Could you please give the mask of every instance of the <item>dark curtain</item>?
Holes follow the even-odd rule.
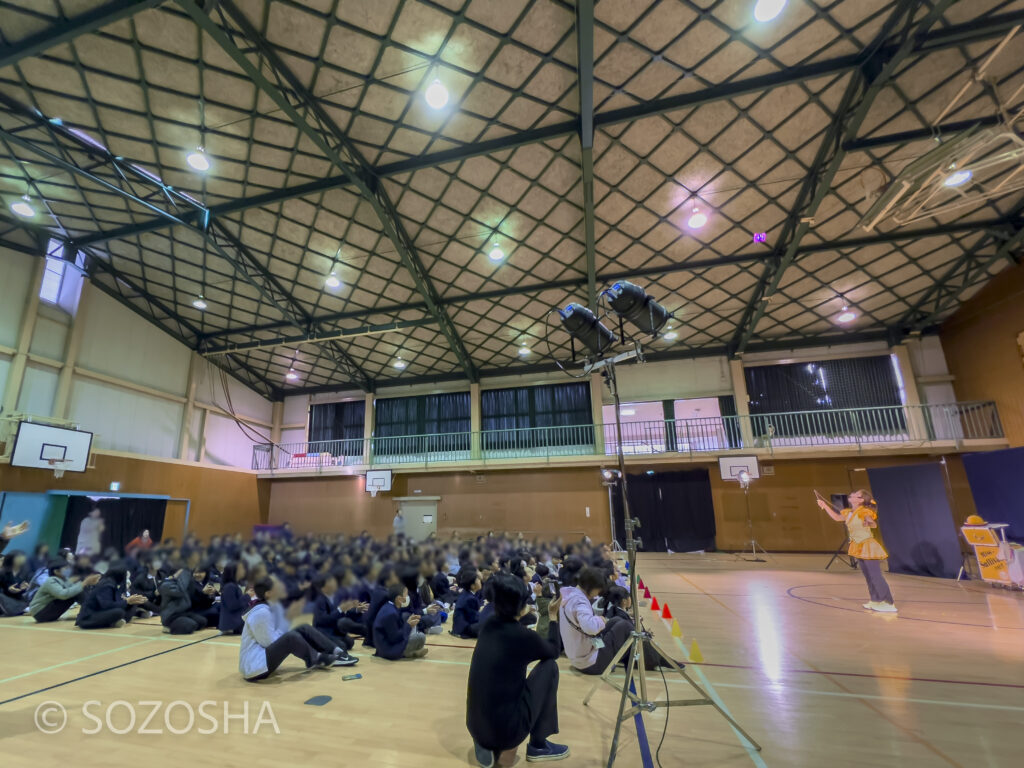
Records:
[[[362,456],[365,418],[365,401],[348,401],[342,402],[316,404],[310,407],[309,430],[309,444],[307,451],[312,453],[325,452],[337,456]]]
[[[471,414],[470,394],[466,392],[430,395],[423,397],[424,421],[424,434],[428,434],[429,451],[470,451]]]
[[[1019,543],[1024,542],[1024,507],[1020,499],[1020,482],[1024,474],[1024,447],[983,453],[963,455],[963,460],[977,512],[986,522],[996,522],[1010,524],[1006,531],[1007,538]]]
[[[719,410],[723,423],[723,429],[727,442],[728,449],[736,449],[741,447],[741,432],[739,423],[735,399],[733,395],[718,396]]]
[[[104,527],[100,537],[101,551],[113,546],[121,555],[127,543],[148,529],[153,540],[157,542],[161,541],[167,501],[163,499],[133,498],[102,498],[97,501],[85,496],[70,496],[60,539],[60,547],[75,550],[82,522],[95,507],[100,509]]]
[[[643,551],[659,551],[688,552],[714,549],[716,532],[713,503],[708,469],[690,470],[628,476],[629,499],[632,515],[641,521],[641,527],[634,532],[643,540]],[[625,546],[624,522],[620,486],[613,488],[612,498],[617,540]]]
[[[745,373],[753,433],[757,437],[789,437],[813,435],[839,435],[874,434],[906,431],[898,380],[891,356],[881,356],[831,360],[808,363],[746,367]],[[844,412],[781,418],[773,415],[796,412],[813,412],[888,407],[887,411],[866,413]],[[759,414],[773,414],[770,418]]]
[[[962,564],[958,535],[950,508],[942,465],[936,463],[868,469],[872,492],[879,506],[879,528],[889,555],[889,571],[894,572],[955,579]]]
[[[470,396],[468,392],[460,392],[400,398],[378,399],[375,405],[375,452],[379,454],[398,455],[445,451],[467,451],[470,447]]]
[[[593,444],[592,418],[590,388],[585,382],[559,384],[496,390],[486,390],[481,393],[481,415],[485,450],[555,446],[588,445]],[[534,429],[552,427],[559,429]]]

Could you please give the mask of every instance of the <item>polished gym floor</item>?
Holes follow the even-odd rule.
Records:
[[[861,608],[867,593],[861,574],[837,563],[826,573],[827,555],[771,556],[766,563],[747,563],[728,555],[642,555],[638,572],[660,604],[668,604],[682,637],[673,636],[671,622],[645,607],[646,620],[665,649],[680,659],[693,659],[688,671],[764,748],[753,752],[712,707],[677,708],[658,712],[643,717],[653,765],[740,768],[747,765],[815,768],[937,766],[992,768],[1020,765],[1024,741],[1024,596],[982,585],[891,575],[899,615],[870,614]],[[248,685],[237,674],[238,639],[206,633],[184,638],[165,636],[154,618],[117,630],[85,632],[67,621],[41,627],[27,617],[0,620],[0,746],[12,766],[230,766],[335,765],[428,767],[470,765],[471,751],[464,724],[465,684],[473,642],[431,635],[425,660],[388,662],[364,656],[356,668],[306,672],[293,660],[268,682]],[[571,672],[563,658],[559,700],[562,740],[573,750],[565,765],[605,766],[618,697],[613,688],[602,685],[586,708],[581,703],[595,681]],[[616,765],[626,768],[645,764],[633,719],[625,724]],[[649,676],[651,696],[663,698],[666,684],[673,699],[692,698],[693,690],[679,676]],[[356,671],[362,679],[341,680]]]

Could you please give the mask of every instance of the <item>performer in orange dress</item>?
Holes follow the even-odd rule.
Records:
[[[889,586],[883,574],[881,565],[888,555],[881,543],[874,537],[872,530],[877,528],[877,505],[865,490],[857,490],[849,495],[850,508],[838,511],[816,492],[819,506],[835,520],[845,523],[850,541],[849,555],[858,560],[869,589],[870,601],[862,607],[879,612],[893,613],[897,612]]]

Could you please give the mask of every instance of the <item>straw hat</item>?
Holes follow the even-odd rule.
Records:
[[[965,521],[966,525],[974,526],[978,526],[985,525],[984,519],[978,515],[974,514],[969,516]]]

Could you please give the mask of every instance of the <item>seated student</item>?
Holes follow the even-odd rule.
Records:
[[[481,601],[478,593],[483,589],[479,573],[475,569],[468,567],[460,570],[458,577],[458,583],[463,592],[456,601],[453,619],[452,634],[462,638],[475,638],[479,636]]]
[[[529,591],[522,579],[507,573],[499,573],[490,579],[495,615],[482,626],[470,666],[467,697],[467,727],[473,739],[477,760],[481,768],[491,768],[497,762],[504,767],[515,763],[517,747],[528,737],[527,761],[558,761],[569,756],[569,747],[548,742],[549,737],[558,732],[557,695],[559,672],[556,660],[558,655],[558,599],[549,606],[549,636],[546,640],[519,622],[528,610]],[[526,667],[535,661],[539,662],[528,676]]]
[[[27,573],[27,556],[20,550],[15,550],[10,552],[3,558],[3,562],[0,566],[0,616],[22,616],[29,607],[28,593],[31,575]]]
[[[220,594],[221,598],[218,628],[222,634],[241,634],[244,622],[243,616],[250,606],[250,600],[243,590],[242,586],[246,577],[246,567],[243,561],[231,560],[226,565],[222,574],[221,589]]]
[[[72,566],[63,558],[56,557],[50,559],[47,570],[49,575],[34,596],[29,607],[29,612],[38,623],[56,621],[79,600],[84,589],[95,585],[100,579],[101,575],[97,573],[91,574],[84,579],[78,580],[72,574]]]
[[[147,600],[143,595],[130,595],[125,599],[124,595],[127,590],[127,568],[122,561],[113,561],[103,576],[84,598],[76,623],[81,629],[121,628],[131,619],[135,608]]]
[[[239,670],[245,680],[253,682],[269,677],[290,654],[304,660],[307,668],[355,665],[358,661],[311,626],[304,624],[291,631],[281,600],[287,595],[286,589],[278,579],[266,577],[252,585],[257,602],[244,616],[245,621],[240,643]]]
[[[433,595],[426,581],[422,576],[422,566],[420,571],[410,566],[400,570],[400,582],[408,588],[409,604],[403,612],[405,616],[416,614],[421,616],[417,630],[425,634],[438,634],[442,632],[443,617],[440,612],[441,606],[434,602]]]
[[[363,599],[364,584],[358,579],[353,569],[343,565],[338,567],[332,572],[339,587],[331,601],[340,610],[342,617],[338,624],[338,629],[346,634],[362,637],[367,635],[366,614],[369,609],[369,589],[365,589],[366,599]]]
[[[212,564],[206,563],[193,569],[192,574],[193,578],[188,584],[188,592],[191,603],[191,612],[202,616],[206,622],[206,626],[211,627],[219,626],[220,605],[216,600],[220,583],[211,580],[212,570]]]
[[[193,605],[190,593],[190,585],[193,579],[191,572],[184,568],[178,568],[172,575],[160,582],[159,589],[161,611],[160,616],[164,632],[177,635],[191,634],[207,627],[207,618],[191,610]]]
[[[312,605],[313,619],[312,626],[331,639],[340,647],[349,652],[354,645],[354,641],[346,632],[341,629],[341,623],[348,621],[342,612],[351,609],[357,601],[347,601],[336,608],[331,601],[331,597],[338,589],[337,581],[333,575],[318,575],[313,578],[310,586],[307,599]]]
[[[443,557],[438,557],[435,562],[435,571],[430,578],[429,583],[434,599],[438,601],[449,605],[455,601],[455,595],[452,593],[450,581],[447,575],[448,569],[448,561]]]
[[[631,620],[617,616],[608,620],[595,614],[592,602],[606,587],[605,573],[595,568],[585,567],[579,570],[574,584],[563,586],[561,592],[560,632],[565,652],[572,666],[585,674],[601,675],[633,631],[633,624]],[[569,569],[567,575],[571,580],[574,569]]]
[[[28,559],[28,567],[33,574],[42,569],[47,569],[50,560],[49,545],[43,542],[41,542],[36,545],[33,556]]]
[[[408,588],[401,584],[396,584],[389,587],[388,602],[384,604],[376,615],[373,627],[373,634],[376,651],[375,655],[388,660],[397,660],[403,658],[421,658],[427,655],[425,645],[426,636],[421,632],[415,630],[421,619],[418,614],[413,614],[403,621],[401,611],[409,606]]]
[[[375,620],[378,613],[387,602],[390,588],[400,583],[396,569],[389,564],[380,568],[377,579],[377,583],[371,591],[368,609],[366,613],[366,633],[363,643],[364,647],[375,647],[375,642],[373,634]]]

